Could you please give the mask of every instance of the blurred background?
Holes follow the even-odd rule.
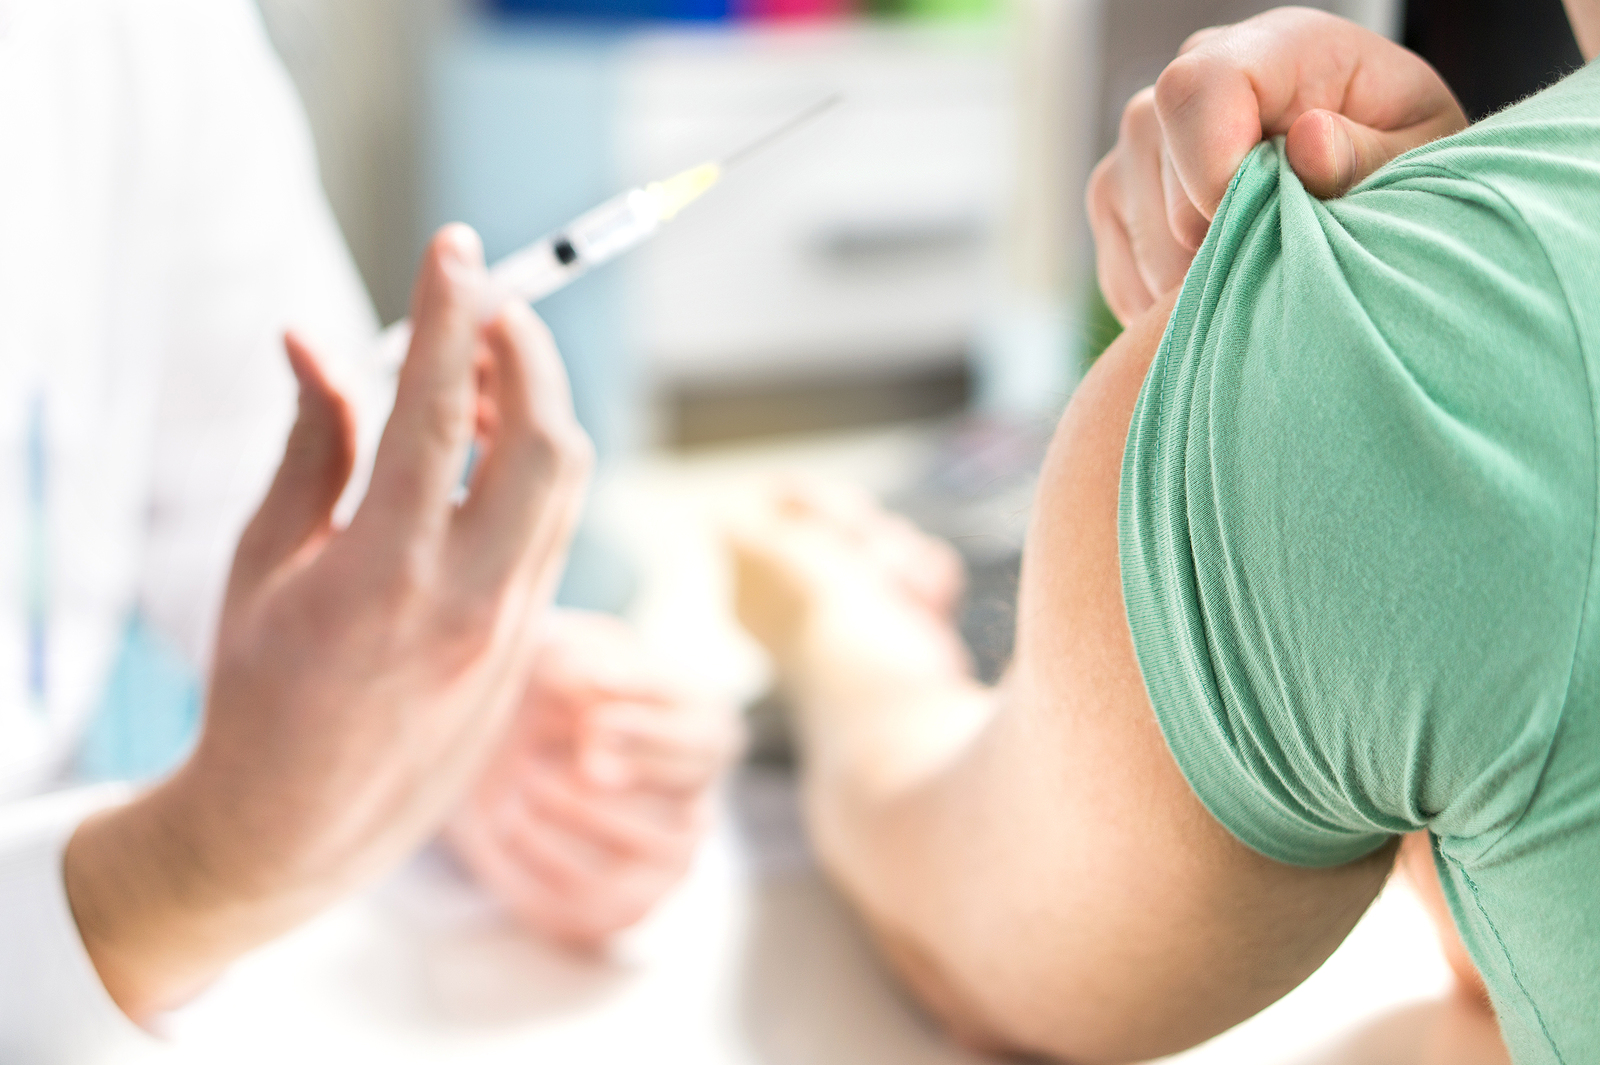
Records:
[[[1059,409],[1075,378],[1091,324],[1089,249],[1080,203],[1085,174],[1113,137],[1123,100],[1156,75],[1192,28],[1242,18],[1269,5],[1249,0],[481,0],[260,0],[271,32],[303,94],[317,134],[328,192],[383,318],[401,317],[417,252],[436,223],[459,218],[481,230],[492,258],[507,253],[620,189],[722,153],[829,92],[844,93],[846,107],[730,179],[651,246],[542,305],[582,383],[584,417],[607,454],[946,412],[971,404],[988,409]],[[1390,35],[1403,19],[1394,0],[1336,0],[1328,6]]]
[[[270,33],[301,93],[316,137],[326,190],[383,321],[402,318],[417,255],[436,225],[459,219],[479,229],[491,259],[509,253],[620,190],[723,154],[830,93],[843,93],[844,105],[736,171],[641,250],[592,274],[540,305],[567,359],[580,416],[603,457],[596,507],[576,546],[562,601],[617,612],[650,612],[652,572],[692,571],[662,547],[664,525],[635,504],[653,491],[667,510],[719,479],[799,465],[853,478],[962,549],[972,575],[963,626],[984,675],[997,675],[1009,652],[1014,590],[1035,473],[1053,423],[1087,364],[1118,331],[1096,293],[1081,193],[1091,166],[1113,142],[1124,101],[1158,74],[1190,32],[1266,10],[1266,0],[258,0]],[[1558,0],[1328,0],[1323,6],[1414,47],[1440,69],[1475,118],[1533,91],[1581,63]],[[118,771],[161,767],[191,734],[199,699],[188,696],[185,720],[148,743],[149,727],[113,729],[105,751],[151,748],[137,758],[106,755]],[[142,654],[114,679],[108,705],[128,708],[132,694],[193,682]],[[655,595],[663,629],[683,634],[685,579]]]
[[[491,258],[506,254],[625,188],[724,154],[832,92],[846,103],[729,176],[651,242],[539,305],[566,356],[579,411],[603,458],[560,599],[627,615],[653,651],[699,683],[750,705],[751,755],[727,780],[714,833],[683,890],[608,958],[575,958],[518,934],[437,852],[426,852],[394,881],[243,963],[177,1026],[198,1060],[341,1060],[456,1061],[668,1059],[788,1065],[826,1061],[977,1065],[907,1007],[816,866],[805,834],[781,705],[763,696],[766,664],[734,626],[714,513],[753,481],[793,469],[856,483],[958,546],[970,573],[960,624],[982,676],[996,678],[1009,657],[1021,547],[1044,445],[1081,372],[1118,330],[1096,293],[1081,194],[1090,167],[1113,142],[1124,101],[1157,76],[1192,30],[1247,17],[1271,5],[1251,0],[257,0],[314,126],[326,190],[382,319],[402,317],[416,260],[433,227],[457,218],[478,228]],[[1416,901],[1389,891],[1342,950],[1291,997],[1182,1061],[1366,1065],[1416,1060],[1430,1032],[1451,1033],[1447,970]],[[1475,118],[1533,91],[1580,64],[1558,0],[1329,0],[1330,8],[1411,45],[1434,63]],[[203,700],[193,667],[136,617],[76,767],[84,779],[148,779],[169,770],[193,743]]]
[[[425,237],[445,220],[470,222],[498,258],[627,187],[721,155],[832,92],[846,104],[730,175],[646,246],[539,305],[566,356],[579,411],[603,458],[561,600],[627,614],[654,650],[702,683],[749,703],[763,690],[763,664],[733,627],[714,510],[752,480],[795,469],[854,482],[955,543],[971,573],[961,624],[983,676],[997,677],[1009,655],[1021,545],[1045,442],[1082,371],[1118,330],[1096,293],[1081,194],[1091,165],[1113,142],[1124,101],[1157,76],[1189,32],[1265,10],[1260,0],[257,0],[312,120],[327,192],[383,320],[399,319]],[[183,1024],[186,1037],[256,1059],[381,1060],[682,1060],[797,1065],[816,1062],[973,1063],[906,1006],[809,856],[779,706],[754,702],[752,757],[728,780],[725,810],[688,886],[611,960],[566,956],[515,933],[437,856],[241,965]],[[1184,1062],[1370,1065],[1410,1060],[1439,1021],[1450,977],[1418,905],[1390,893],[1337,955],[1294,995]],[[1533,91],[1580,64],[1558,0],[1328,0],[1329,8],[1413,46],[1438,67],[1475,118]],[[193,741],[202,701],[193,668],[136,619],[78,766],[84,778],[149,778],[171,767]],[[1300,1052],[1365,1017],[1332,1051]]]
[[[481,230],[491,258],[507,253],[620,189],[722,153],[823,95],[843,92],[846,106],[736,175],[648,247],[541,305],[573,367],[583,419],[606,455],[976,410],[1004,414],[1057,411],[1107,330],[1094,298],[1090,246],[1079,202],[1087,170],[1112,142],[1123,101],[1152,80],[1194,28],[1242,19],[1271,5],[1248,0],[259,0],[270,31],[302,93],[317,137],[327,190],[382,318],[402,317],[413,267],[425,237],[440,222],[462,219]],[[1556,0],[1329,0],[1323,6],[1415,46],[1437,64],[1476,116],[1537,88],[1579,61]]]

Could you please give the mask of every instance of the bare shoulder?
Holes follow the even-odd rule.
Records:
[[[1077,1061],[1133,1061],[1188,1047],[1259,1011],[1308,976],[1342,940],[1378,892],[1394,859],[1391,848],[1354,865],[1328,870],[1300,869],[1271,861],[1239,843],[1198,801],[1170,752],[1145,692],[1124,609],[1118,550],[1118,499],[1124,443],[1133,409],[1174,303],[1171,296],[1132,324],[1086,378],[1064,416],[1044,469],[1024,566],[1016,655],[1003,710],[985,740],[982,759],[1005,767],[1014,864],[1003,904],[1033,916],[1026,934],[1012,938],[1009,958],[995,953],[990,972],[967,974],[966,985],[989,988],[985,1007],[1015,1042]]]

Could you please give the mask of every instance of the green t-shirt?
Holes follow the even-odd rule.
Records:
[[[1355,860],[1401,832],[1430,828],[1444,885],[1465,940],[1488,984],[1517,1063],[1600,1063],[1600,595],[1593,595],[1597,496],[1596,386],[1600,355],[1600,63],[1460,134],[1406,154],[1340,199],[1323,203],[1304,191],[1274,143],[1260,146],[1240,168],[1196,257],[1138,403],[1127,442],[1121,496],[1121,552],[1126,608],[1147,688],[1173,754],[1203,803],[1243,842],[1278,861],[1319,867]]]

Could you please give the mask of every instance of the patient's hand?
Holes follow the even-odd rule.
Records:
[[[1154,85],[1133,97],[1124,113],[1117,145],[1097,167],[1088,187],[1088,210],[1095,237],[1100,286],[1112,310],[1126,324],[1182,280],[1240,161],[1262,139],[1286,133],[1288,161],[1307,188],[1320,197],[1338,196],[1398,154],[1464,128],[1467,120],[1446,84],[1422,58],[1385,38],[1335,16],[1302,8],[1281,8],[1234,25],[1204,30],[1192,36]]]
[[[952,760],[990,718],[994,699],[973,677],[968,656],[953,620],[965,579],[956,551],[846,486],[791,482],[749,499],[728,523],[740,621],[771,652],[777,677],[794,713],[801,750],[809,832],[824,862],[849,897],[873,914],[848,872],[860,865],[853,830],[860,822],[857,800],[906,794]],[[890,963],[955,1039],[972,1048],[988,1053],[1009,1048],[948,984],[937,964],[872,920]]]
[[[446,830],[446,840],[479,881],[527,928],[572,946],[591,947],[642,918],[683,876],[707,822],[708,792],[740,746],[740,725],[731,707],[696,695],[649,666],[635,637],[623,623],[603,615],[559,611],[536,657],[531,683],[505,743]]]
[[[960,559],[949,545],[924,535],[904,519],[884,511],[862,493],[847,486],[796,481],[774,486],[769,492],[748,500],[730,522],[729,533],[736,567],[737,611],[742,624],[772,653],[781,683],[810,683],[809,671],[840,666],[839,659],[871,657],[886,669],[899,668],[922,676],[967,677],[970,672],[966,652],[951,620],[965,583]]]
[[[862,493],[844,486],[790,482],[749,500],[728,522],[737,580],[737,609],[741,622],[771,653],[778,679],[794,709],[808,771],[824,769],[835,753],[872,760],[891,776],[917,771],[976,727],[969,696],[978,690],[966,649],[952,619],[965,582],[960,559],[948,544],[924,535],[904,519],[884,511]],[[958,704],[948,716],[927,707]]]

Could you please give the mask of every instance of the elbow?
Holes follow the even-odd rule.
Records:
[[[1096,982],[1077,973],[1078,994],[1046,975],[1014,965],[1014,956],[975,951],[971,946],[951,943],[948,936],[928,929],[913,929],[868,914],[868,924],[886,964],[929,1018],[956,1044],[979,1054],[1013,1056],[1072,1065],[1128,1065],[1187,1048],[1193,1041],[1152,1038],[1148,1010],[1102,1001],[1082,990]]]
[[[880,952],[888,966],[921,1008],[953,1042],[970,1051],[985,1055],[1038,1055],[1043,1048],[1031,1045],[1022,1032],[982,1002],[957,970],[940,962],[936,953],[915,935],[885,926],[884,922],[871,921],[872,930]]]

